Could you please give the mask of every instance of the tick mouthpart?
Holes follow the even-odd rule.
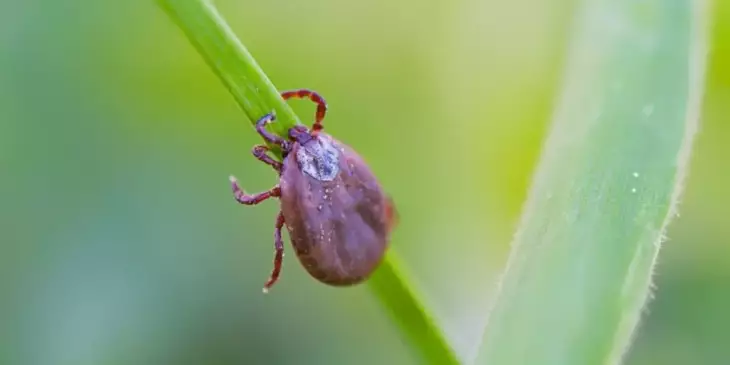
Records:
[[[305,126],[298,125],[289,129],[289,137],[301,145],[313,139],[313,137],[310,132]]]

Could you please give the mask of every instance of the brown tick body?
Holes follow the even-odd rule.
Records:
[[[263,287],[265,292],[276,282],[280,274],[283,257],[283,246],[281,229],[286,225],[296,255],[309,274],[323,283],[335,286],[345,286],[357,284],[368,278],[381,262],[388,247],[396,216],[394,205],[362,158],[351,148],[323,132],[321,122],[325,115],[327,107],[323,98],[313,91],[302,89],[282,93],[283,99],[307,97],[318,104],[315,121],[311,131],[300,125],[290,128],[288,140],[281,138],[266,131],[264,126],[274,120],[273,114],[264,115],[256,124],[257,131],[266,140],[281,147],[283,152],[283,163],[278,162],[267,155],[268,147],[259,144],[252,149],[254,156],[273,167],[279,174],[279,184],[268,191],[252,195],[245,194],[238,185],[234,177],[230,177],[236,201],[248,205],[255,205],[271,197],[279,197],[281,209],[276,219],[274,235],[275,247],[274,267],[270,277]]]

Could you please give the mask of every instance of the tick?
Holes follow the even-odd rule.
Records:
[[[294,250],[300,262],[309,274],[322,283],[339,287],[355,285],[367,279],[379,266],[389,245],[390,236],[397,219],[396,211],[392,200],[383,189],[370,168],[355,150],[324,132],[322,123],[327,110],[326,100],[316,92],[306,89],[281,92],[282,99],[307,98],[317,104],[315,119],[311,130],[302,125],[290,128],[286,139],[268,132],[264,127],[276,119],[270,112],[256,122],[256,130],[265,140],[281,148],[283,158],[281,163],[268,155],[269,148],[264,145],[255,145],[252,152],[257,159],[270,166],[278,173],[279,183],[269,190],[251,196],[241,189],[234,176],[230,179],[235,200],[244,205],[256,205],[270,198],[279,198],[280,210],[275,220],[274,239],[275,252],[272,271],[263,288],[265,293],[276,283],[280,275],[284,251],[282,239],[282,228],[286,226]]]

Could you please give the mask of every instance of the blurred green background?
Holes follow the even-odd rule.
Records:
[[[229,94],[180,32],[153,1],[3,0],[0,11],[0,363],[10,365],[171,364],[415,364],[421,361],[365,285],[344,290],[323,286],[306,275],[293,254],[286,255],[282,278],[268,296],[260,290],[270,271],[273,251],[272,232],[278,204],[272,201],[253,208],[234,203],[227,179],[233,173],[248,191],[266,190],[275,183],[275,173],[249,155],[251,146],[260,141]],[[407,272],[461,357],[472,356],[530,181],[559,85],[575,0],[529,1],[468,0],[425,2],[415,0],[354,2],[217,0],[216,5],[279,89],[310,87],[325,95],[330,106],[325,129],[357,149],[369,162],[399,206],[400,224],[392,246],[405,260]],[[672,227],[655,276],[658,288],[626,363],[630,364],[730,364],[730,221],[727,209],[730,197],[730,3],[715,0],[710,64],[702,125],[679,218]],[[304,121],[311,121],[314,109],[308,102],[291,103]]]

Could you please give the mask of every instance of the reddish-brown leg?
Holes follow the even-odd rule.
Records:
[[[255,194],[250,195],[245,193],[239,186],[235,177],[231,176],[230,179],[235,199],[240,203],[246,205],[254,205],[258,204],[267,199],[273,197],[279,197],[281,192],[280,193],[280,188],[278,185],[271,189],[267,191]]]
[[[273,264],[274,266],[269,278],[264,285],[263,290],[264,293],[267,293],[271,287],[275,284],[279,277],[281,270],[283,259],[283,250],[284,250],[281,231],[285,222],[284,217],[281,211],[278,214],[276,221],[274,234],[275,244],[275,255]]]
[[[296,90],[291,90],[282,92],[281,95],[284,100],[292,98],[297,98],[301,99],[308,98],[312,101],[317,104],[317,108],[315,117],[315,121],[312,127],[312,134],[316,135],[319,131],[323,129],[322,122],[325,116],[327,109],[327,105],[325,99],[321,95],[314,91],[307,89],[298,89]]]
[[[282,168],[282,163],[279,162],[270,157],[267,153],[270,149],[264,145],[255,145],[252,150],[252,154],[259,160],[273,167],[277,172],[281,172]]]

